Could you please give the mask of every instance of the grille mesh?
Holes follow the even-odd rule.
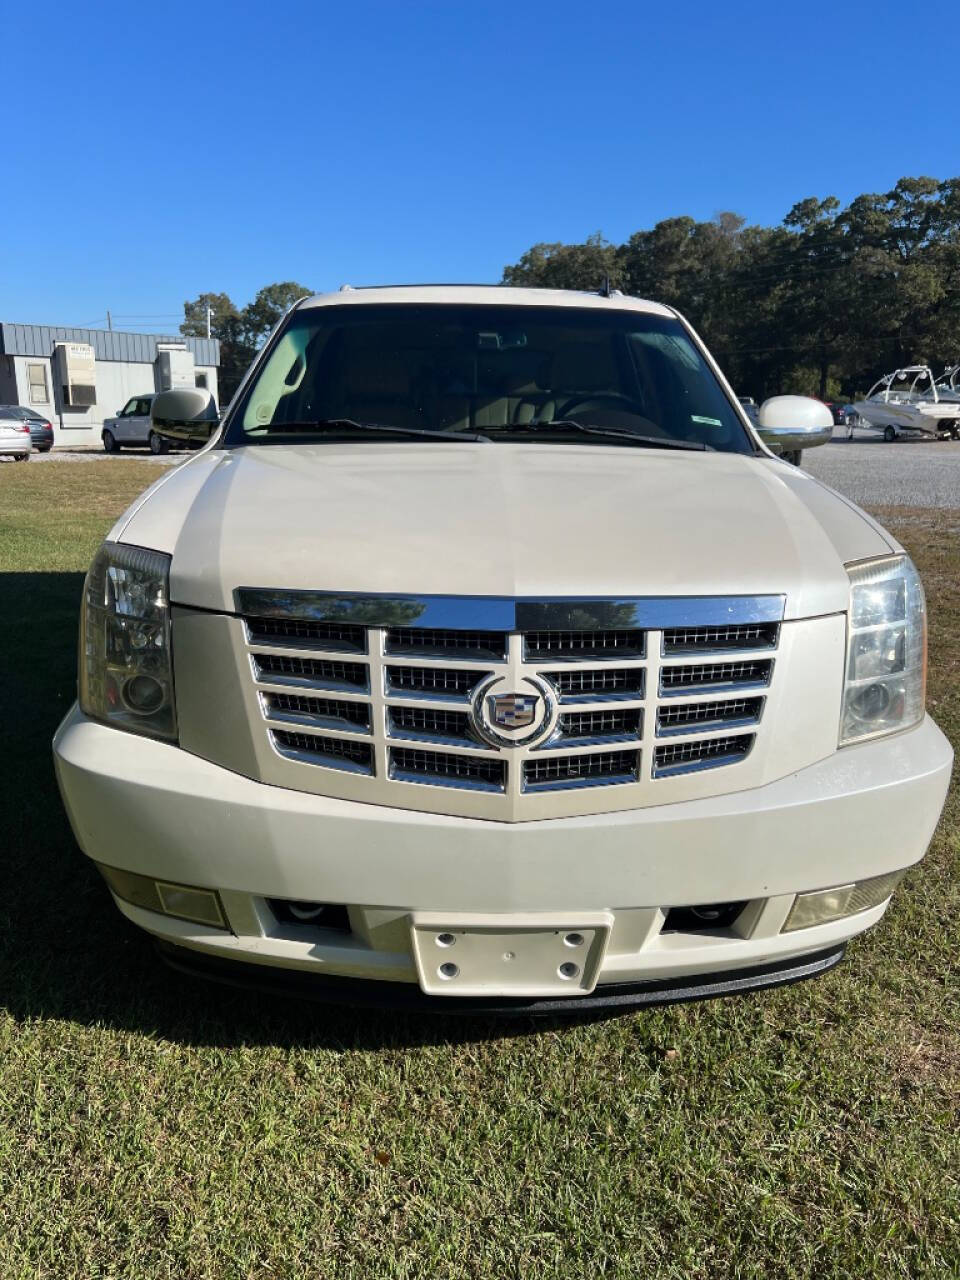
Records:
[[[310,681],[334,687],[347,687],[359,690],[367,689],[367,667],[363,664],[329,660],[307,659],[275,654],[257,654],[254,659],[259,679],[270,680],[272,676]]]
[[[359,653],[366,651],[366,631],[363,626],[330,622],[318,622],[292,619],[248,618],[246,622],[251,642],[258,644],[300,644],[328,649],[347,650]]]
[[[506,636],[503,632],[450,630],[421,628],[389,628],[386,633],[386,650],[393,653],[410,652],[433,654],[449,652],[463,656],[474,654],[481,658],[504,658],[506,651]]]
[[[560,728],[564,737],[577,739],[584,738],[604,737],[639,736],[641,724],[641,709],[610,710],[564,713],[560,719]]]
[[[618,751],[542,758],[524,762],[524,784],[529,787],[557,785],[589,781],[614,783],[636,780],[639,767],[639,751]]]
[[[389,714],[392,728],[401,732],[416,733],[432,736],[468,739],[468,721],[467,714],[460,712],[413,707],[392,707]]]
[[[543,672],[544,676],[553,684],[561,697],[587,699],[606,696],[642,696],[644,687],[644,671],[640,668],[602,668],[596,669]]]
[[[370,744],[340,739],[315,736],[310,734],[287,731],[273,730],[272,736],[279,747],[298,752],[314,757],[318,763],[326,763],[336,767],[343,767],[348,764],[358,766],[365,772],[373,773],[373,752]]]
[[[395,691],[438,695],[444,697],[467,697],[484,673],[475,671],[429,667],[407,667],[391,666],[386,669],[389,688]]]
[[[733,720],[758,720],[764,701],[763,697],[755,697],[706,702],[668,704],[661,707],[658,713],[658,731],[678,730],[686,726],[708,723],[721,723]]]
[[[659,773],[730,762],[747,754],[754,740],[750,733],[719,738],[678,743],[656,747],[654,761],[654,773]]]
[[[370,711],[368,703],[311,697],[289,694],[265,693],[264,700],[267,710],[314,716],[318,718],[344,722],[366,728],[370,727]]]
[[[664,690],[672,689],[745,684],[768,684],[772,668],[772,660],[758,660],[726,663],[700,663],[663,667],[661,671],[661,685]]]
[[[410,774],[430,778],[500,790],[504,788],[506,767],[505,762],[498,760],[487,760],[415,749],[394,747],[390,749],[391,771],[393,775]]]
[[[776,647],[780,624],[774,623],[761,624],[742,624],[707,627],[673,628],[665,630],[663,636],[663,653],[670,654],[708,650],[739,649],[759,649]]]
[[[638,630],[618,630],[586,631],[532,631],[525,634],[525,655],[528,660],[553,660],[559,657],[586,658],[611,655],[626,657],[640,657],[644,654],[645,632]]]

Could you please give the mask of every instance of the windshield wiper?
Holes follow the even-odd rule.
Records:
[[[481,434],[456,432],[361,421],[348,418],[332,418],[310,421],[278,422],[266,424],[280,434],[285,431],[298,432],[332,430],[357,430],[363,432],[387,433],[446,440],[474,442],[490,442],[490,437]]]
[[[667,437],[655,437],[632,432],[628,430],[589,425],[572,419],[535,420],[527,424],[514,424],[495,429],[503,432],[524,434],[542,428],[563,428],[601,437],[623,440],[644,447],[704,451],[714,451],[714,447],[702,442],[680,440]]]

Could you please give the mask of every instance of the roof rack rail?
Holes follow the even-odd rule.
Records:
[[[339,291],[356,291],[378,289],[412,289],[438,287],[449,288],[453,287],[462,288],[491,288],[510,287],[499,283],[483,282],[461,282],[433,281],[425,282],[383,283],[360,285],[353,285],[347,284],[341,285]]]
[[[442,281],[368,284],[362,285],[342,284],[339,288],[339,292],[347,292],[383,289],[464,288],[495,288],[510,289],[516,287],[538,289],[548,289],[553,292],[594,293],[604,297],[625,297],[621,289],[612,287],[609,278],[605,278],[599,289],[554,289],[547,286],[514,286],[498,282],[456,282]]]

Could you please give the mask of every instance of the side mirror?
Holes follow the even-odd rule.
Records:
[[[765,445],[773,452],[780,455],[796,453],[805,449],[825,444],[832,439],[834,426],[832,412],[820,401],[809,397],[790,395],[769,398],[760,407],[756,429]]]
[[[219,417],[214,400],[209,391],[201,388],[183,388],[161,392],[155,396],[151,410],[151,425],[158,435],[171,440],[190,443],[204,443],[209,439],[218,424]]]

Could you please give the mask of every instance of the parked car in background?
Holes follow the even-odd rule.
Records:
[[[152,452],[159,454],[167,452],[167,443],[151,429],[151,412],[155,394],[149,393],[132,397],[116,416],[105,419],[101,435],[104,451],[112,454],[127,446],[149,446]]]
[[[35,410],[19,405],[0,405],[0,419],[11,419],[26,423],[31,437],[33,449],[39,452],[47,452],[52,448],[54,441],[54,432],[52,424],[49,420]]]
[[[845,406],[842,402],[833,400],[822,401],[830,411],[833,417],[834,425],[846,425],[846,417]]]
[[[29,426],[22,420],[11,417],[0,417],[0,456],[11,457],[16,461],[28,461],[32,450],[32,443]]]
[[[832,415],[816,400],[778,395],[763,401],[755,430],[697,336],[671,308],[629,297],[523,288],[426,286],[342,292],[300,301],[268,340],[221,424],[205,389],[161,392],[153,405],[154,428],[212,440],[121,516],[91,563],[81,603],[79,697],[54,739],[58,779],[79,845],[97,865],[123,914],[159,939],[164,956],[179,970],[346,1000],[550,1013],[747,991],[828,971],[849,939],[878,923],[904,871],[923,856],[946,797],[953,752],[924,709],[926,622],[921,580],[898,540],[852,504],[773,454],[833,435]]]

